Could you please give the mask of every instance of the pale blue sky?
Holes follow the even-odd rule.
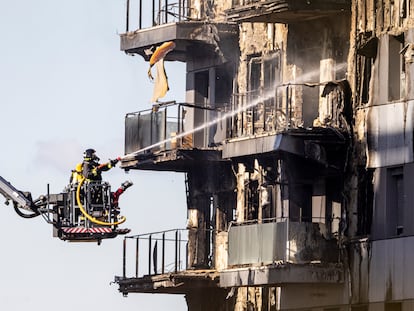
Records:
[[[153,87],[146,74],[149,65],[140,56],[130,57],[119,50],[119,34],[125,30],[125,0],[0,0],[0,102],[1,108],[0,135],[2,147],[0,153],[0,174],[20,189],[31,191],[34,198],[44,193],[49,182],[51,194],[60,192],[68,182],[70,171],[81,158],[84,149],[91,147],[96,148],[99,157],[104,160],[123,154],[124,130],[124,117],[126,113],[149,108]],[[4,206],[0,195],[0,216],[3,221],[0,227],[1,255],[0,276],[0,310],[85,310],[89,308],[96,310],[187,310],[183,296],[138,294],[132,294],[125,298],[119,293],[116,285],[109,285],[115,275],[120,275],[122,270],[122,238],[103,241],[101,246],[91,243],[80,244],[64,242],[52,237],[52,227],[39,218],[31,220],[20,218],[10,206]],[[135,234],[174,228],[184,228],[186,220],[185,194],[183,176],[179,174],[133,171],[126,175],[119,167],[105,173],[104,178],[115,187],[128,178],[136,184],[125,193],[120,202],[127,220],[126,225]],[[171,89],[164,100],[183,101],[185,86],[184,64],[168,62],[166,67]]]

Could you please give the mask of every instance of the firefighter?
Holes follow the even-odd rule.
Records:
[[[75,185],[79,183],[82,177],[82,163],[78,163],[75,168],[76,169],[72,170],[72,174],[71,174],[69,183]]]
[[[120,159],[119,158],[111,160],[108,162],[103,164],[99,164],[99,157],[96,156],[96,151],[90,147],[89,149],[85,150],[84,155],[83,154],[84,159],[82,165],[82,175],[89,181],[99,182],[102,181],[102,177],[101,172],[109,170],[117,164]]]
[[[103,164],[99,164],[99,157],[96,156],[96,151],[91,148],[84,151],[84,160],[82,164],[82,174],[85,179],[89,182],[102,182],[102,177],[101,172],[109,170],[117,164],[120,158],[115,159]],[[116,191],[111,193],[112,199],[112,207],[115,211],[119,213],[119,208],[118,203],[120,195],[128,188],[134,184],[130,181],[125,181]]]

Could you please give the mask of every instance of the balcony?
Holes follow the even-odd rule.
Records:
[[[309,19],[313,19],[345,12],[350,12],[350,0],[313,0],[309,1],[287,0],[234,0],[232,8],[225,12],[228,21],[237,22],[252,22],[275,23],[291,23],[303,21]]]
[[[212,108],[199,104],[177,103],[173,102],[161,104],[152,109],[127,114],[125,118],[125,155],[121,164],[124,169],[134,168],[186,172],[196,161],[224,161],[230,158],[266,153],[283,153],[292,154],[318,162],[327,168],[335,168],[340,169],[344,166],[349,139],[347,129],[347,117],[345,109],[350,104],[345,101],[346,93],[339,83],[330,82],[326,84],[292,84],[282,85],[273,91],[259,92],[251,92],[247,94],[234,94],[230,105],[226,104],[218,108]],[[321,86],[323,94],[327,88],[331,92],[323,98],[323,116],[324,124],[320,126],[313,126],[314,119],[321,115],[319,105],[319,92]],[[306,93],[306,104],[300,97]]]
[[[135,168],[142,169],[185,172],[199,161],[222,161],[221,152],[214,142],[224,140],[226,136],[226,118],[220,117],[223,113],[215,109],[183,103],[172,102],[160,105],[155,108],[127,114],[125,118],[125,156],[122,161],[122,168],[127,169]],[[215,132],[211,127],[213,122],[216,127]]]
[[[339,249],[337,241],[332,234],[326,233],[333,231],[327,227],[339,225],[339,219],[333,219],[326,223],[320,219],[315,222],[295,222],[285,218],[281,218],[259,223],[249,222],[234,225],[230,227],[228,237],[228,268],[220,272],[220,287],[272,285],[316,283],[343,283],[343,275]]]
[[[195,288],[210,288],[269,285],[304,284],[320,283],[329,284],[340,284],[344,282],[343,267],[336,238],[328,234],[328,226],[339,227],[339,219],[333,219],[326,223],[319,219],[319,223],[294,222],[287,219],[271,219],[258,223],[250,222],[233,224],[226,235],[228,246],[227,266],[218,270],[211,266],[212,249],[218,251],[218,247],[204,241],[210,241],[212,232],[208,231],[208,236],[185,229],[176,229],[124,237],[123,246],[123,263],[122,276],[116,276],[115,281],[119,286],[119,291],[125,295],[132,293],[157,293],[186,294]],[[192,235],[193,254],[189,254],[189,239]],[[194,257],[203,254],[203,259]],[[204,259],[205,265],[199,265]],[[198,245],[205,245],[201,249]]]
[[[265,90],[259,90],[245,94],[239,94],[233,95],[232,106],[232,116],[226,121],[231,123],[229,135],[222,147],[222,158],[232,158],[265,153],[277,153],[292,154],[304,158],[314,160],[327,167],[344,167],[346,150],[349,142],[348,122],[352,122],[348,119],[347,108],[350,104],[347,100],[347,81],[342,82],[283,84],[273,89]]]
[[[167,41],[174,41],[176,45],[175,49],[166,56],[165,60],[183,61],[187,61],[188,54],[188,49],[204,56],[216,54],[217,49],[223,49],[223,54],[226,54],[225,47],[221,47],[221,42],[226,42],[226,46],[232,40],[237,46],[238,26],[232,23],[206,23],[206,14],[201,7],[191,6],[189,0],[174,0],[152,1],[152,5],[149,1],[139,0],[127,0],[126,21],[126,26],[125,33],[120,35],[121,43],[121,50],[129,54],[138,54],[148,61],[150,57],[148,51],[153,50],[155,46]],[[219,36],[220,40],[216,40]]]
[[[186,294],[196,287],[201,288],[218,288],[219,276],[218,272],[206,266],[204,269],[197,269],[192,265],[188,263],[188,236],[193,233],[186,229],[173,229],[169,230],[125,237],[123,245],[123,272],[122,276],[116,276],[115,281],[119,286],[119,291],[125,295],[129,293],[157,293]]]

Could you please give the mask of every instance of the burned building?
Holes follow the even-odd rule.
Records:
[[[414,254],[410,247],[414,230],[411,192],[413,163],[414,31],[414,6],[409,0],[393,1],[320,0],[310,1],[286,0],[156,1],[128,0],[126,32],[121,35],[121,50],[129,54],[138,54],[148,61],[154,48],[165,42],[174,42],[175,48],[165,56],[165,60],[186,62],[186,103],[155,103],[152,109],[128,114],[125,119],[125,155],[121,166],[126,170],[172,171],[185,174],[188,216],[186,228],[131,236],[124,238],[124,275],[116,277],[120,293],[159,293],[184,294],[190,310],[413,310],[414,293],[411,289]],[[137,25],[130,27],[132,16],[138,20]],[[172,266],[166,266],[172,253]]]

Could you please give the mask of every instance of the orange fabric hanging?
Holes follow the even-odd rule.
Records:
[[[152,55],[149,61],[150,67],[148,71],[148,75],[151,80],[154,80],[151,71],[152,68],[155,64],[156,70],[156,77],[155,77],[153,95],[150,102],[157,102],[159,98],[164,97],[169,89],[167,76],[165,71],[164,62],[164,58],[169,52],[175,48],[175,43],[171,41],[167,41],[169,42],[165,42],[158,47],[156,49]]]
[[[152,66],[160,60],[164,58],[169,52],[175,48],[175,43],[171,41],[167,41],[169,42],[165,42],[158,47],[156,49],[152,55],[149,62],[150,63],[150,67],[148,71],[148,75],[151,80],[153,80],[153,77],[151,71]]]
[[[160,98],[164,97],[169,89],[168,82],[164,66],[164,60],[162,59],[155,63],[156,71],[156,75],[154,83],[153,95],[151,99],[151,102],[155,102]]]

